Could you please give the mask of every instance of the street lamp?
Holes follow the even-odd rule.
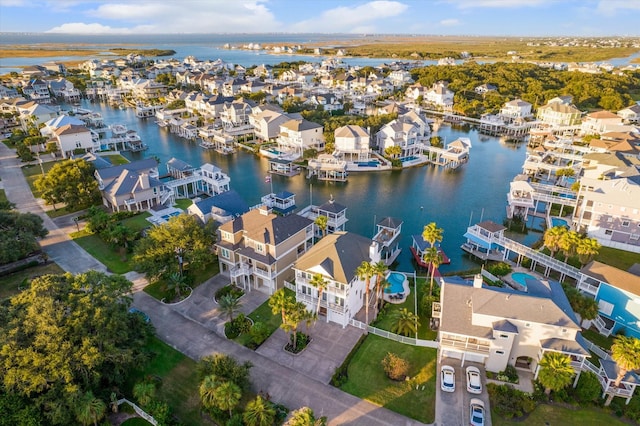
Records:
[[[176,247],[174,251],[175,251],[177,260],[178,260],[179,265],[179,269],[180,275],[181,277],[183,274],[183,257],[184,249],[180,247]]]
[[[78,233],[79,231],[79,222],[78,224],[79,219],[78,217],[74,217],[73,220],[75,222],[77,229]]]

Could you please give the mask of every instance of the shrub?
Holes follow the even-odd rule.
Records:
[[[519,379],[515,366],[511,365],[507,365],[503,373],[504,373],[511,383],[518,383]]]
[[[240,335],[240,330],[239,330],[235,321],[230,321],[225,323],[225,336],[229,339],[234,339]]]
[[[517,418],[524,416],[534,410],[536,406],[535,400],[529,395],[519,390],[513,388],[507,385],[499,385],[488,383],[487,388],[490,398],[490,404],[495,410],[497,414],[506,419]]]
[[[250,331],[252,324],[251,320],[248,318],[242,313],[241,313],[231,322],[234,322],[237,329],[241,334],[243,333],[247,333]]]
[[[210,375],[214,375],[222,381],[230,381],[244,389],[248,389],[249,385],[249,371],[252,366],[252,362],[247,362],[240,364],[232,357],[227,354],[218,354],[207,356],[201,359],[197,367],[200,377],[203,378]]]
[[[500,277],[504,276],[510,273],[512,269],[511,270],[511,266],[506,263],[502,262],[501,262],[494,264],[487,267],[488,272],[489,272],[494,275]]]
[[[598,401],[600,399],[601,387],[600,383],[597,377],[594,373],[588,371],[581,373],[575,392],[575,397],[579,403],[589,403]]]
[[[253,343],[254,343],[258,346],[264,342],[270,335],[270,331],[267,325],[262,322],[257,322],[250,328],[249,332]]]
[[[223,297],[230,294],[232,295],[236,298],[238,298],[244,295],[244,291],[238,287],[232,284],[223,287],[216,291],[215,296],[215,300],[219,300]]]
[[[382,361],[382,364],[385,372],[388,377],[393,380],[404,380],[409,370],[409,365],[407,361],[397,355],[393,353],[388,353]]]
[[[293,332],[290,336],[289,342],[284,349],[295,354],[300,352],[306,348],[310,341],[310,336],[299,331],[296,331],[296,345],[294,348],[293,343],[294,339],[293,338]]]
[[[244,426],[243,416],[240,414],[235,414],[227,421],[226,426]]]

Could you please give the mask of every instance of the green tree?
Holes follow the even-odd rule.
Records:
[[[268,303],[271,308],[274,315],[281,314],[281,323],[286,323],[286,315],[290,305],[296,301],[292,296],[289,296],[284,288],[281,288],[271,295],[269,299]]]
[[[370,283],[371,279],[375,274],[373,267],[371,263],[363,260],[356,270],[356,274],[358,278],[365,281],[365,321],[368,326],[369,322],[369,315],[370,293]]]
[[[584,403],[592,403],[599,400],[602,389],[598,377],[590,371],[583,371],[580,376],[575,392],[578,401]]]
[[[109,226],[112,222],[112,218],[103,208],[96,206],[90,206],[87,212],[87,227],[89,231],[95,234],[100,234],[108,229]]]
[[[229,418],[233,415],[232,411],[239,403],[242,396],[241,388],[233,382],[224,382],[217,387],[213,392],[213,397],[215,406],[220,409],[229,411]]]
[[[133,395],[141,407],[148,407],[155,398],[156,396],[156,387],[154,383],[150,381],[143,381],[135,384],[133,388]]]
[[[309,282],[310,285],[317,289],[318,295],[318,299],[316,308],[315,312],[316,316],[319,315],[320,304],[322,299],[322,294],[329,284],[329,282],[324,278],[321,273],[314,274]]]
[[[385,156],[389,157],[390,158],[397,158],[401,155],[402,151],[402,148],[398,145],[394,145],[392,146],[386,147],[384,150]]]
[[[564,235],[569,231],[563,226],[554,226],[556,227],[549,228],[545,231],[543,236],[544,246],[550,250],[550,256],[554,257],[557,252],[561,247],[560,243]]]
[[[433,295],[433,289],[434,277],[436,269],[442,264],[442,257],[437,247],[432,246],[423,252],[423,261],[429,264],[430,276],[430,283],[429,296]]]
[[[576,251],[581,239],[578,233],[574,231],[568,231],[563,234],[559,241],[559,247],[563,252],[565,256],[564,262],[566,263],[571,256],[575,255]]]
[[[215,391],[221,383],[218,378],[214,375],[207,375],[202,381],[199,387],[199,393],[202,403],[204,407],[210,409],[216,406],[215,397]]]
[[[309,323],[315,316],[312,312],[308,311],[305,304],[302,302],[295,302],[296,301],[287,305],[286,310],[285,321],[279,326],[286,332],[291,333],[291,337],[294,349],[297,347],[297,332],[299,325],[303,322]]]
[[[6,389],[31,399],[43,413],[47,413],[52,423],[61,424],[71,424],[78,393],[94,392],[122,385],[128,373],[146,359],[142,349],[153,332],[150,325],[138,320],[128,313],[132,284],[122,276],[108,275],[95,271],[90,271],[83,274],[46,275],[33,279],[29,287],[12,298],[9,304],[0,309],[0,334],[1,338],[0,357],[0,378]]]
[[[23,258],[27,256],[31,253],[39,249],[38,238],[42,238],[48,234],[48,230],[44,227],[42,218],[32,213],[23,213],[13,210],[0,210],[0,264],[12,262]]]
[[[246,407],[243,416],[244,423],[248,426],[272,426],[275,420],[276,410],[270,402],[258,395],[255,399],[249,402]]]
[[[571,384],[574,371],[571,365],[571,360],[569,356],[558,352],[546,352],[540,362],[539,367],[538,379],[545,389],[545,393],[549,395],[551,391],[558,391]]]
[[[228,294],[223,296],[218,300],[218,304],[222,312],[227,316],[229,321],[233,321],[233,317],[235,313],[236,313],[240,310],[241,304],[240,300],[232,294]]]
[[[165,281],[164,287],[165,291],[172,292],[175,296],[175,298],[180,299],[182,292],[187,286],[186,277],[178,272],[171,272]]]
[[[284,426],[326,426],[327,422],[326,417],[315,418],[316,417],[312,409],[308,407],[303,407],[299,409],[292,412],[290,417],[288,421],[284,423]]]
[[[611,347],[611,353],[612,359],[618,364],[618,375],[615,381],[615,386],[619,386],[625,375],[630,371],[640,368],[640,339],[633,337],[629,337],[622,335],[618,335],[614,337],[614,342]]]
[[[588,263],[600,252],[601,246],[597,239],[593,238],[581,238],[578,243],[576,250],[580,262],[582,266],[586,265]]]
[[[248,389],[250,384],[249,376],[249,372],[252,366],[251,362],[245,362],[241,364],[235,359],[228,355],[219,353],[214,355],[205,357],[200,360],[197,367],[200,377],[204,377],[212,375],[216,377],[218,381],[231,381],[239,386],[243,389]]]
[[[90,206],[96,203],[100,200],[100,194],[98,190],[98,184],[93,175],[94,169],[91,164],[82,159],[74,159],[72,160],[66,160],[55,164],[46,175],[38,177],[34,183],[36,189],[42,193],[42,197],[47,204],[53,205],[55,210],[57,204],[61,203],[66,205],[68,209],[76,209]]]
[[[79,398],[78,399],[75,410],[76,418],[82,425],[88,425],[92,423],[97,426],[99,420],[101,420],[105,415],[107,407],[105,403],[100,399],[95,397],[91,391],[88,391]]]
[[[436,242],[442,242],[443,238],[443,228],[438,228],[436,222],[431,222],[423,228],[422,237],[425,241],[429,242],[429,243],[432,248]]]
[[[419,324],[419,319],[417,315],[409,311],[406,307],[401,310],[393,312],[393,323],[391,329],[392,332],[406,336],[415,335],[417,332],[417,328]]]
[[[387,266],[381,261],[379,261],[372,265],[372,271],[376,277],[376,288],[375,292],[376,296],[376,304],[378,311],[380,308],[379,304],[382,299],[382,294],[384,289],[383,280],[384,276],[388,270]]]
[[[328,224],[328,220],[327,216],[321,215],[320,215],[315,219],[314,224],[321,230],[323,238],[326,234],[326,232]]]
[[[194,216],[186,215],[173,216],[166,224],[150,228],[145,237],[138,241],[134,250],[133,261],[138,269],[154,278],[174,272],[180,272],[181,265],[177,256],[180,255],[183,263],[191,270],[199,270],[212,261],[212,254],[213,236],[204,228],[200,226]]]
[[[119,247],[123,258],[126,258],[126,254],[128,251],[131,243],[135,241],[137,237],[137,233],[132,229],[122,224],[117,223],[108,228],[106,232],[105,239],[106,241],[116,247]]]

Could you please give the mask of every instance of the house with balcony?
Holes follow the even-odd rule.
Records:
[[[523,119],[527,119],[532,117],[532,104],[529,103],[520,99],[516,99],[505,103],[503,107],[500,110],[499,116],[505,120],[512,121]]]
[[[604,111],[599,111],[588,113],[583,119],[580,130],[583,135],[592,135],[605,133],[612,130],[616,130],[622,126],[623,126],[623,118],[611,112],[603,110]]]
[[[463,367],[465,362],[474,362],[483,364],[487,371],[501,372],[509,365],[536,373],[540,370],[538,364],[546,352],[556,352],[568,355],[575,370],[580,371],[590,354],[580,333],[581,328],[576,317],[560,284],[556,281],[531,279],[527,281],[527,292],[519,291],[509,288],[491,287],[483,285],[482,275],[477,275],[472,282],[453,277],[442,278],[439,304],[434,311],[439,317],[438,339],[439,343],[439,358],[449,357],[461,360]]]
[[[67,124],[54,129],[52,136],[62,154],[63,158],[70,158],[76,150],[82,150],[85,152],[92,152],[99,148],[99,143],[94,142],[91,131],[83,125]]]
[[[334,131],[335,149],[338,153],[342,155],[345,160],[350,161],[367,161],[370,157],[370,136],[367,130],[360,126],[354,125],[347,125],[338,128]]]
[[[629,124],[640,123],[640,103],[635,104],[628,107],[618,111],[617,114],[619,116],[623,119],[624,123]]]
[[[338,203],[332,198],[320,206],[310,205],[303,209],[298,214],[314,221],[320,216],[324,216],[327,217],[327,227],[324,233],[329,234],[341,231],[345,231],[345,227],[348,220],[346,216],[347,207]],[[315,229],[315,236],[319,238],[323,237],[323,231],[316,226]]]
[[[218,229],[218,236],[216,245],[221,273],[229,277],[232,282],[248,291],[257,290],[272,294],[293,278],[292,266],[298,258],[310,249],[313,244],[313,220],[294,214],[286,216],[277,215],[264,204],[222,225]]]
[[[599,312],[598,316],[592,323],[601,334],[607,336],[621,332],[628,336],[640,337],[640,276],[631,273],[596,261],[592,261],[581,269],[582,276],[577,284],[577,288],[584,293],[593,296],[598,303]]]
[[[537,117],[541,127],[547,128],[554,132],[576,131],[580,128],[582,121],[582,112],[572,104],[570,97],[557,97],[552,99],[545,105],[538,108]]]
[[[454,92],[448,89],[448,82],[444,82],[440,81],[435,83],[430,89],[425,92],[424,97],[424,101],[432,106],[442,110],[449,111],[453,108],[454,100]]]
[[[401,148],[401,152],[400,157],[406,157],[419,155],[423,145],[419,142],[419,127],[411,121],[399,118],[384,125],[376,134],[376,144],[380,152],[384,153],[387,148],[397,146]]]
[[[376,244],[367,238],[353,233],[345,232],[337,232],[325,237],[297,260],[293,266],[295,273],[295,282],[296,300],[305,303],[308,310],[315,312],[318,307],[319,290],[310,283],[315,274],[320,274],[329,283],[321,295],[318,316],[325,317],[326,323],[330,321],[339,324],[344,328],[363,306],[366,295],[366,283],[357,276],[356,271],[362,262],[375,262],[379,260]]]
[[[42,104],[47,104],[51,102],[51,97],[47,82],[40,79],[33,79],[28,82],[23,88],[23,92],[29,99]]]
[[[383,261],[385,265],[389,266],[396,260],[401,251],[399,240],[400,242],[403,221],[401,219],[390,217],[384,218],[376,224],[376,233],[373,238],[373,241],[377,243],[379,253],[378,255],[381,261]]]
[[[318,152],[324,150],[324,143],[323,126],[305,119],[292,119],[285,122],[280,125],[280,133],[277,139],[278,149],[287,152],[291,152],[302,157],[303,152],[308,149],[316,149]]]
[[[199,218],[202,223],[206,223],[212,220],[218,224],[222,224],[228,222],[241,215],[249,211],[249,207],[242,197],[234,190],[230,190],[212,196],[195,201],[186,209],[188,213]]]
[[[283,113],[269,109],[265,109],[256,113],[252,113],[249,118],[250,123],[254,128],[256,137],[264,141],[268,141],[277,138],[280,132],[280,126],[291,119],[291,117]]]
[[[502,242],[504,237],[504,233],[507,228],[492,221],[484,221],[469,227],[464,235],[466,242],[460,247],[465,251],[483,260],[493,260],[500,261],[504,260],[504,256]]]
[[[534,198],[535,191],[524,175],[518,175],[510,184],[510,188],[507,197],[508,204],[507,209],[507,217],[510,219],[516,217],[522,218],[522,220],[526,222],[530,211],[534,212],[537,208],[537,202]]]

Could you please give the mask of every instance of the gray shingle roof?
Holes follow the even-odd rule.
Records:
[[[97,172],[101,179],[106,180],[114,178],[121,174],[122,170],[137,171],[147,171],[151,169],[156,168],[158,164],[154,157],[145,159],[121,165],[106,168],[98,170]]]

